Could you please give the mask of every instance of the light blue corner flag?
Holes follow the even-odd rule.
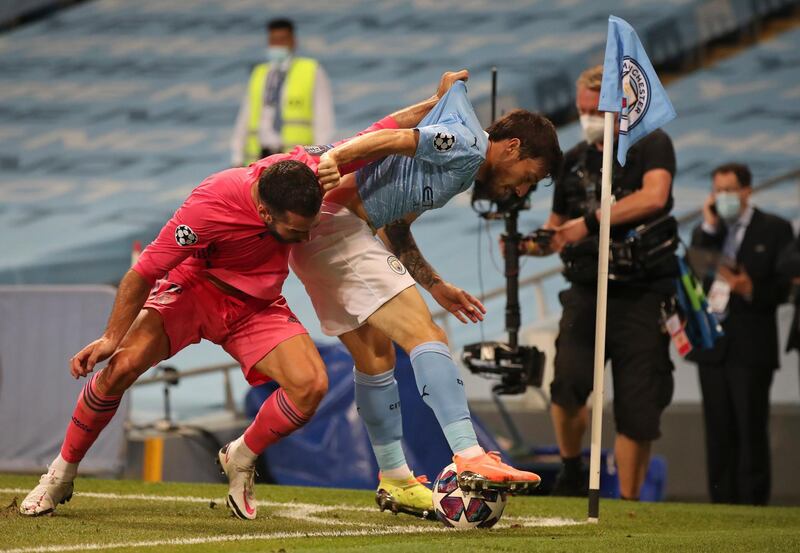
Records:
[[[676,113],[634,29],[626,21],[612,15],[609,19],[602,83],[598,110],[603,111],[620,113],[617,159],[624,167],[628,149],[644,136],[675,118]]]

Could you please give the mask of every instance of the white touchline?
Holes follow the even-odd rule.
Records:
[[[164,545],[188,545],[246,540],[265,540],[288,539],[307,537],[352,537],[376,535],[406,534],[455,531],[455,530],[429,524],[410,526],[386,526],[376,530],[373,523],[321,518],[314,514],[335,511],[351,511],[377,513],[375,508],[344,504],[328,505],[294,502],[276,502],[260,500],[257,505],[284,509],[279,513],[275,513],[275,516],[300,520],[311,523],[338,526],[353,526],[365,528],[360,530],[341,530],[301,532],[292,532],[212,536],[193,538],[179,538],[149,541],[123,542],[106,544],[96,543],[73,545],[60,545],[4,549],[0,553],[37,553],[77,551],[120,548],[127,547],[152,547]],[[95,492],[75,492],[76,497],[103,499],[199,503],[215,503],[224,505],[224,498],[218,498],[187,496],[171,496],[136,494],[122,494]],[[583,521],[553,517],[521,517],[507,516],[498,524],[496,528],[508,527],[511,522],[527,527],[547,527],[583,524]],[[25,493],[29,490],[22,488],[0,488],[0,493]]]
[[[253,534],[244,534],[213,536],[193,538],[180,538],[146,541],[120,542],[105,544],[93,543],[72,545],[32,547],[0,550],[0,553],[43,553],[143,547],[194,545],[225,542],[306,538],[349,537],[372,536],[396,534],[407,534],[437,532],[447,532],[448,528],[440,527],[427,528],[419,527],[396,527],[383,529],[304,532],[288,532]]]
[[[190,496],[172,496],[137,494],[121,494],[97,492],[75,492],[75,497],[85,497],[103,499],[115,499],[153,501],[197,503],[209,503],[213,502],[224,505],[225,498],[218,498]],[[277,502],[261,500],[256,502],[259,506],[289,509],[305,513],[339,511],[343,510],[350,511],[377,513],[376,508],[343,504],[330,505],[296,502]],[[502,521],[515,521],[527,526],[565,526],[579,524],[586,522],[556,517],[536,517],[504,516]],[[30,490],[23,488],[0,488],[0,493],[26,493]],[[336,520],[334,524],[350,524],[356,525],[360,523]]]

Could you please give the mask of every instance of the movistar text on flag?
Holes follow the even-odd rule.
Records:
[[[628,149],[641,138],[675,118],[676,113],[634,29],[626,21],[612,15],[609,19],[608,30],[599,107],[599,111],[620,112],[617,160],[624,166]]]

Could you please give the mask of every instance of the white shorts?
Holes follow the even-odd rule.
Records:
[[[325,335],[338,336],[362,326],[373,313],[399,293],[415,284],[405,267],[384,245],[373,233],[368,224],[348,209],[330,202],[323,202],[320,213],[319,224],[311,232],[310,241],[293,245],[289,262],[292,269],[303,283],[311,299]]]

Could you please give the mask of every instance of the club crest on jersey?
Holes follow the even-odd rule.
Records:
[[[181,246],[190,246],[196,244],[198,241],[198,236],[189,226],[185,225],[179,225],[175,230],[175,238],[177,243]]]
[[[402,275],[406,273],[406,269],[402,263],[396,256],[390,256],[387,258],[387,262],[390,268],[397,274]]]
[[[620,134],[626,134],[638,124],[644,117],[649,107],[651,92],[650,83],[646,73],[636,61],[629,56],[624,56],[622,67],[622,86],[624,95],[622,109],[620,116]]]
[[[331,149],[332,149],[333,145],[331,144],[327,144],[325,145],[317,145],[303,146],[303,149],[309,154],[315,156],[319,156]]]
[[[455,135],[450,133],[442,132],[437,132],[433,140],[433,144],[436,150],[443,152],[447,151],[451,149],[455,143]]]

